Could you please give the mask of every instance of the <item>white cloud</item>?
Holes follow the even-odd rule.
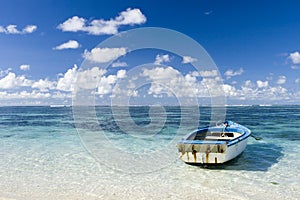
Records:
[[[162,67],[157,67],[153,69],[144,69],[142,74],[143,76],[147,76],[151,78],[153,80],[168,80],[172,77],[176,77],[180,75],[180,72],[177,70],[171,67],[164,68]]]
[[[133,9],[129,8],[125,11],[122,11],[118,17],[117,16],[115,20],[118,24],[123,25],[128,25],[141,24],[146,22],[146,18],[139,9]]]
[[[120,78],[125,78],[126,76],[126,70],[119,70],[117,73],[117,78],[122,79]]]
[[[115,75],[110,75],[106,77],[105,76],[100,79],[97,90],[97,94],[102,95],[108,94],[112,92],[113,86],[116,82],[117,78]]]
[[[58,27],[57,28],[62,30],[63,31],[75,32],[79,31],[83,31],[85,30],[85,26],[86,20],[83,18],[81,18],[77,16],[72,16],[74,17],[70,18],[63,23],[58,25]]]
[[[74,16],[70,18],[61,24],[59,24],[57,28],[62,30],[63,31],[76,32],[81,31],[89,33],[87,34],[97,35],[114,34],[118,33],[118,30],[120,26],[125,25],[129,25],[142,24],[146,22],[146,18],[140,10],[140,9],[135,8],[135,9],[128,8],[126,11],[122,11],[115,19],[106,20],[102,19],[96,19],[88,23],[86,19],[82,18],[83,17]]]
[[[279,84],[284,84],[286,81],[286,76],[279,76],[277,82],[277,84],[281,85]]]
[[[170,96],[175,95],[178,97],[210,97],[215,95],[225,94],[228,98],[238,100],[270,101],[283,100],[289,100],[293,98],[297,98],[297,92],[291,93],[286,88],[279,86],[269,86],[268,82],[259,80],[255,83],[249,80],[245,81],[241,88],[240,87],[227,84],[222,84],[214,78],[205,78],[201,81],[197,81],[196,77],[192,75],[197,73],[192,72],[182,77],[179,72],[171,67],[169,68],[156,68],[149,70],[145,70],[141,75],[148,77],[152,81],[151,86],[148,91],[148,94],[150,94],[157,98],[163,98],[165,95]],[[219,91],[215,93],[212,91],[219,88]]]
[[[77,41],[73,40],[69,40],[69,41],[57,46],[52,49],[56,50],[71,49],[76,49],[80,47],[80,45]]]
[[[101,69],[98,67],[92,67],[94,68],[78,71],[78,73],[76,79],[76,88],[79,89],[94,89],[96,88],[99,81],[103,75],[107,72],[105,69]]]
[[[268,81],[264,81],[258,80],[256,82],[258,88],[264,88],[268,87],[269,84]]]
[[[189,93],[188,95],[192,95],[195,93],[193,88],[192,91],[187,91],[193,87],[187,87],[189,88],[184,87],[189,83],[193,84],[191,77],[186,78],[190,81],[185,81],[183,76],[181,76],[180,72],[171,67],[164,68],[158,67],[157,68],[148,70],[149,69],[145,69],[143,72],[143,76],[148,76],[151,80],[152,81],[148,93],[154,95],[154,96],[164,94],[171,97],[175,93],[178,97],[187,95],[187,92]]]
[[[246,87],[250,87],[250,88],[254,87],[254,85],[251,80],[246,80],[244,83],[245,88]]]
[[[40,80],[33,83],[31,87],[34,88],[36,88],[43,92],[47,92],[48,91],[56,88],[56,84],[58,83],[50,81],[46,79],[40,79]]]
[[[76,80],[77,71],[77,67],[75,64],[74,67],[72,69],[68,69],[66,73],[62,75],[62,77],[58,79],[57,85],[56,88],[57,90],[66,91],[73,91],[74,87],[74,84]]]
[[[197,61],[197,59],[195,58],[193,58],[189,56],[183,56],[182,64],[183,63],[184,64],[191,63]]]
[[[260,102],[270,102],[274,101],[279,102],[299,102],[300,98],[300,91],[283,87],[287,80],[287,76],[282,76],[274,77],[272,81],[267,79],[263,80],[247,80],[241,85],[227,84],[223,84],[219,78],[217,70],[212,70],[194,71],[184,75],[180,71],[170,67],[157,67],[150,69],[142,69],[142,72],[137,75],[151,83],[149,88],[146,92],[156,98],[175,97],[183,97],[187,99],[192,98],[211,97],[215,95],[223,94],[227,96],[230,102],[232,100]],[[79,70],[76,65],[61,74],[57,82],[48,79],[30,80],[23,75],[17,75],[9,69],[5,70],[0,70],[0,103],[13,104],[30,102],[30,98],[43,103],[52,102],[56,102],[52,99],[61,100],[72,97],[71,93],[75,88],[82,89],[96,89],[96,94],[100,97],[111,94],[110,97],[117,94],[132,96],[143,95],[143,91],[137,91],[135,87],[140,79],[136,77],[132,77],[122,89],[116,87],[119,80],[128,76],[127,71],[123,69],[119,70],[114,74],[106,75],[107,71],[96,66],[90,69],[84,70]],[[295,86],[300,83],[300,77],[294,80]]]
[[[119,70],[117,73],[117,75],[110,75],[106,77],[107,76],[102,76],[98,84],[97,93],[98,94],[102,97],[103,95],[112,93],[114,90],[114,94],[118,93],[118,90],[114,88],[114,86],[119,78],[120,79],[121,79],[126,77],[126,70]],[[126,91],[121,91],[124,92]]]
[[[51,94],[49,93],[45,93],[39,92],[34,90],[34,91],[29,92],[27,91],[22,91],[11,93],[5,92],[7,91],[1,92],[0,93],[0,98],[1,100],[6,99],[10,100],[13,99],[41,99],[50,98],[51,96]]]
[[[129,65],[125,62],[121,62],[117,61],[117,62],[112,63],[112,67],[126,67]]]
[[[110,62],[116,59],[121,56],[125,55],[127,50],[126,49],[125,47],[121,47],[119,48],[95,48],[90,51],[92,52],[90,52],[87,50],[84,51],[84,53],[83,57],[88,60],[97,63],[103,63]]]
[[[16,25],[9,25],[6,27],[6,31],[8,31],[5,33],[14,34],[20,34],[21,32],[17,30],[16,26],[17,27]]]
[[[222,87],[223,90],[226,96],[236,96],[238,94],[237,89],[233,86],[227,84],[223,84]]]
[[[228,79],[234,76],[237,76],[243,74],[244,71],[243,68],[238,69],[240,70],[234,71],[231,69],[227,70],[224,74],[226,77]]]
[[[19,67],[20,69],[20,70],[24,71],[28,71],[30,69],[30,65],[26,64],[24,64]]]
[[[82,70],[78,70],[77,66],[75,64],[74,67],[70,69],[67,70],[66,73],[61,75],[62,77],[59,78],[57,84],[56,88],[57,90],[70,92],[75,90],[75,88],[79,90],[80,89],[92,89],[96,88],[98,83],[103,75],[106,73],[106,69],[101,69],[98,67],[94,67],[90,69]]]
[[[17,25],[12,24],[10,25],[9,25],[5,27],[0,26],[0,33],[11,34],[27,34],[32,33],[37,30],[37,26],[35,25],[28,25],[24,28],[22,30],[18,30],[17,27]]]
[[[25,33],[31,33],[35,31],[36,31],[37,27],[36,25],[27,25],[23,30],[22,32]]]
[[[297,52],[290,53],[288,57],[292,62],[294,64],[300,64],[300,53],[296,51]]]
[[[248,80],[244,82],[244,84],[239,88],[228,85],[224,87],[225,92],[227,96],[231,99],[242,100],[253,100],[256,102],[263,100],[264,101],[288,100],[292,98],[295,98],[295,93],[291,93],[285,88],[281,86],[270,86],[268,82],[268,81],[263,82],[263,81],[258,80],[255,85],[252,81]]]
[[[162,63],[169,62],[170,62],[170,58],[168,54],[164,54],[166,55],[158,55],[156,56],[154,64],[159,65]]]
[[[214,77],[218,76],[218,71],[216,70],[205,70],[201,71],[198,71],[200,72],[196,71],[192,72],[193,77],[194,76],[209,77]]]
[[[1,79],[0,80],[0,89],[11,89],[19,87],[22,87],[31,86],[32,82],[31,80],[26,79],[26,77],[22,75],[20,76],[16,76],[16,74],[12,72],[9,72],[6,76]]]
[[[189,73],[184,76],[177,70],[171,67],[164,68],[162,67],[157,67],[153,69],[144,69],[141,76],[147,77],[147,79],[151,80],[151,85],[147,93],[156,97],[162,97],[162,93],[169,97],[173,96],[180,97],[204,97],[202,96],[208,97],[217,94],[220,90],[220,88],[214,86],[218,86],[218,81],[214,78],[205,78],[200,81],[194,75],[198,73]],[[214,87],[216,90],[212,91]]]

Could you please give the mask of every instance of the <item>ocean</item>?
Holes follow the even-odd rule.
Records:
[[[172,106],[152,110],[145,106],[130,107],[129,112],[121,108],[112,109],[105,106],[101,106],[91,109],[91,117],[77,110],[75,115],[72,107],[19,107],[0,107],[0,199],[128,199],[272,199],[300,199],[300,150],[300,106],[226,106],[226,119],[234,121],[249,128],[254,135],[263,138],[259,140],[250,137],[245,151],[237,158],[225,164],[216,166],[193,166],[185,164],[178,159],[176,143],[182,136],[193,130],[194,126],[210,125],[211,111],[210,107],[200,107],[200,118],[194,117],[198,107],[189,107],[183,108]]]

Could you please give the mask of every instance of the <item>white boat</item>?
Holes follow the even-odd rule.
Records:
[[[247,128],[237,123],[230,121],[225,121],[225,122],[215,126],[211,127],[204,127],[190,133],[177,144],[177,146],[179,153],[180,159],[184,162],[188,164],[218,164],[226,162],[236,157],[244,151],[247,145],[247,138],[251,135],[251,131]]]

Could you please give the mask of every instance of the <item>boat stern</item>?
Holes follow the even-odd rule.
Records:
[[[218,164],[226,162],[226,155],[227,147],[226,143],[222,144],[192,144],[180,143],[176,146],[178,147],[179,158],[184,162],[190,164]]]

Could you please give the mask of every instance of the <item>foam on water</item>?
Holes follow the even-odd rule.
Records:
[[[299,177],[300,169],[299,153],[300,143],[300,107],[295,106],[273,107],[228,107],[227,112],[227,119],[235,121],[250,128],[253,134],[264,138],[259,141],[249,138],[247,147],[243,154],[236,159],[226,164],[219,166],[189,166],[177,159],[167,167],[151,173],[129,174],[120,172],[98,162],[84,148],[78,136],[72,120],[72,108],[26,107],[0,107],[0,199],[132,199],[252,199],[297,199],[300,195]],[[158,135],[148,144],[143,140],[135,140],[135,145],[130,145],[130,139],[115,126],[110,115],[106,108],[97,108],[98,112],[102,111],[106,114],[97,116],[102,119],[104,129],[109,137],[116,139],[115,143],[125,149],[127,144],[130,152],[142,146],[155,149],[159,146],[172,139],[178,125],[179,109],[169,110],[169,116],[164,134]],[[135,115],[140,123],[147,120],[137,109]],[[207,108],[200,108],[204,111],[201,117],[201,123],[207,119],[205,115]],[[174,145],[174,155],[170,156],[176,156],[177,150]]]

